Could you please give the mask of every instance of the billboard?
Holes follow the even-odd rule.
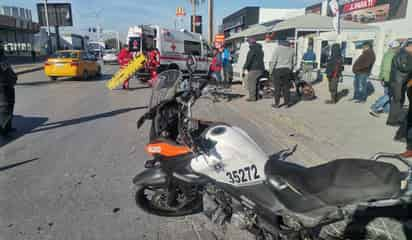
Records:
[[[48,3],[47,6],[48,17],[48,21],[50,26],[73,26],[72,14],[71,5],[70,3]],[[39,24],[42,26],[47,26],[45,10],[44,5],[43,3],[38,3],[37,6],[38,16],[39,20]]]
[[[202,16],[193,16],[192,14],[191,19],[191,28],[193,31],[193,24],[195,24],[195,30],[194,32],[201,34],[202,34]]]
[[[321,15],[322,8],[322,4],[320,3],[318,4],[316,4],[305,8],[305,14],[316,14]]]
[[[407,10],[408,0],[353,0],[351,1],[345,1],[341,6],[341,11],[342,15],[345,20],[363,23],[372,23],[405,18]]]

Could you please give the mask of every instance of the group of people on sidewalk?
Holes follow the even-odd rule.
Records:
[[[401,154],[404,157],[412,157],[412,39],[409,39],[402,44],[397,41],[390,42],[388,51],[384,54],[379,75],[379,79],[384,87],[384,95],[379,98],[371,107],[371,115],[377,116],[381,113],[389,113],[387,124],[394,126],[402,126],[398,132],[396,139],[406,139],[407,145],[407,151]],[[279,45],[274,52],[269,70],[274,89],[272,108],[276,109],[280,107],[280,100],[283,95],[284,101],[283,105],[289,108],[292,104],[290,90],[292,84],[293,72],[295,64],[295,50],[288,41],[279,41]],[[376,58],[371,42],[364,42],[362,45],[362,53],[353,64],[352,70],[354,74],[354,91],[352,101],[356,103],[365,103],[373,87],[369,80]],[[249,96],[246,101],[252,102],[258,100],[258,82],[264,73],[265,69],[264,60],[264,52],[262,46],[255,39],[251,38],[247,40],[250,48],[243,69],[247,71],[247,85]],[[325,74],[328,80],[330,99],[325,102],[328,104],[336,104],[339,100],[338,85],[343,76],[344,66],[344,60],[342,53],[340,44],[337,43],[331,46],[331,53],[327,59]],[[303,60],[311,63],[315,62],[316,57],[311,47],[304,55]],[[409,102],[409,110],[406,118],[402,110],[405,103],[405,93],[407,94]]]
[[[384,89],[383,96],[379,97],[371,106],[370,115],[377,117],[383,113],[388,113],[387,125],[391,126],[400,127],[394,139],[402,141],[405,139],[407,143],[407,150],[400,155],[407,158],[412,157],[412,39],[408,39],[403,45],[398,41],[393,41],[388,44],[388,48],[383,57],[380,68],[378,79],[381,83]],[[355,73],[354,84],[355,93],[354,94],[354,100],[359,103],[365,102],[368,95],[368,79],[375,61],[375,55],[370,45],[365,43],[363,53],[354,64],[353,71]],[[409,102],[409,109],[406,117],[403,110],[406,99],[404,94],[407,94]]]
[[[407,147],[405,152],[400,155],[407,158],[412,157],[412,39],[408,39],[401,48],[401,44],[396,42],[391,43],[390,48],[385,54],[381,66],[380,81],[381,79],[385,89],[384,94],[373,106],[372,104],[371,114],[375,116],[380,113],[385,112],[389,110],[387,125],[400,127],[395,137],[395,140],[402,140],[406,139]],[[409,108],[406,117],[403,113],[403,108],[406,101],[405,94],[407,95],[409,102]]]
[[[280,41],[271,61],[271,65],[269,71],[271,74],[271,78],[274,88],[273,96],[274,102],[272,105],[273,108],[279,108],[281,96],[284,98],[284,105],[289,108],[292,104],[290,98],[291,78],[293,74],[294,61],[295,57],[295,51],[290,45],[288,41]],[[250,50],[249,51],[243,69],[248,71],[247,78],[247,84],[249,96],[245,101],[253,102],[258,100],[258,94],[257,87],[259,78],[263,75],[265,70],[264,59],[264,54],[262,46],[253,38],[249,38],[248,41]]]
[[[232,81],[232,72],[231,65],[232,59],[231,52],[228,48],[223,45],[221,47],[213,49],[213,57],[209,68],[210,76],[214,81],[216,81],[218,87],[227,89],[231,87]]]

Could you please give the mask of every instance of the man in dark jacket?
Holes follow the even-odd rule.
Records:
[[[6,136],[12,130],[12,121],[14,108],[15,98],[15,91],[14,86],[17,80],[17,76],[16,75],[9,64],[8,65],[7,60],[4,54],[4,50],[2,45],[0,43],[0,135]]]
[[[390,75],[389,85],[390,107],[387,123],[387,125],[396,126],[400,125],[403,121],[402,110],[403,107],[406,89],[406,84],[409,79],[409,71],[412,67],[412,55],[407,50],[407,46],[400,50],[398,54],[394,56],[392,63],[392,67]],[[408,41],[406,45],[410,44]]]
[[[326,70],[326,74],[328,78],[329,84],[329,89],[331,96],[331,100],[326,101],[327,104],[336,104],[338,101],[338,84],[339,80],[342,75],[343,60],[342,58],[341,49],[340,45],[336,43],[332,45],[332,51],[331,56],[328,60]]]
[[[248,71],[247,83],[249,94],[249,98],[245,101],[257,101],[257,86],[258,80],[263,74],[265,69],[264,62],[264,53],[260,44],[256,43],[256,40],[252,38],[248,39],[249,45],[249,50],[246,61],[244,65],[243,69]]]
[[[412,156],[412,96],[412,39],[409,39],[406,43],[404,47],[394,59],[393,62],[393,68],[392,72],[397,72],[402,74],[394,74],[400,84],[400,82],[404,83],[399,85],[405,85],[407,89],[407,93],[409,101],[409,108],[407,118],[405,123],[406,125],[406,132],[407,148],[406,152],[402,153],[401,156],[407,158],[411,158]],[[400,86],[398,91],[403,88]],[[389,107],[392,108],[392,105]]]
[[[371,74],[372,69],[375,62],[376,58],[375,54],[372,48],[372,44],[369,42],[365,42],[363,45],[363,52],[359,58],[355,62],[353,66],[353,73],[355,74],[354,81],[354,95],[353,99],[358,103],[366,102],[367,96],[367,88],[369,75]]]

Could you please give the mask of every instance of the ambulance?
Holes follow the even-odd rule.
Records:
[[[160,66],[158,72],[170,69],[177,69],[187,73],[186,61],[189,55],[193,55],[197,60],[197,72],[207,74],[212,56],[211,50],[201,34],[194,33],[184,30],[173,30],[153,25],[130,26],[127,37],[127,42],[129,45],[129,50],[133,52],[141,52],[145,53],[153,49],[157,48],[160,53]]]

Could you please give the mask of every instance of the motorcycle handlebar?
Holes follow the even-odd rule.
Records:
[[[382,158],[388,158],[395,159],[401,162],[406,165],[409,169],[412,169],[412,162],[411,162],[406,159],[402,157],[398,154],[389,153],[379,152],[381,153],[377,153],[370,159],[376,161]]]
[[[407,166],[408,168],[407,175],[405,179],[407,184],[406,187],[405,194],[408,196],[412,196],[412,162],[409,161],[398,154],[386,153],[377,153],[370,159],[376,161],[382,158],[389,158],[397,160],[401,162]]]

